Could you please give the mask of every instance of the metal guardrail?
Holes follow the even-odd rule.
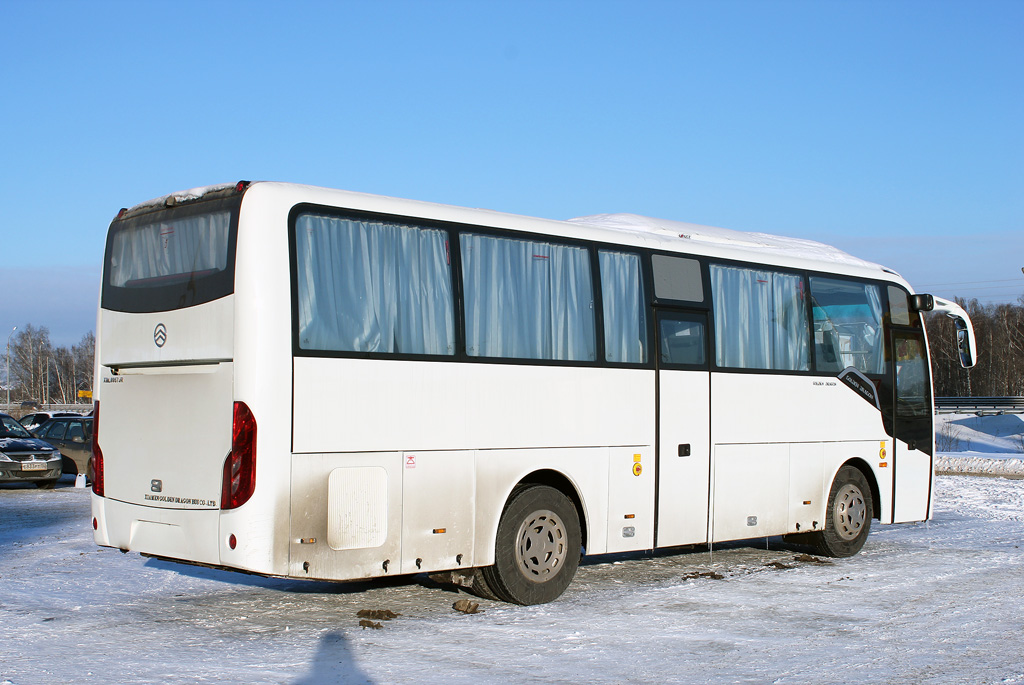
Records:
[[[979,415],[1024,414],[1024,397],[1018,396],[1014,397],[936,397],[934,401],[935,413],[939,414],[946,413],[972,413]]]

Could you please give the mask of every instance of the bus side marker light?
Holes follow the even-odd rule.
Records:
[[[95,517],[92,519],[92,523],[94,530],[98,530],[98,522],[96,518]]]
[[[437,528],[433,529],[433,534],[445,534],[446,532],[446,528]]]
[[[887,462],[880,462],[879,465],[880,468],[885,468],[888,466]]]
[[[314,536],[309,538],[301,538],[300,540],[300,544],[315,544],[317,540]]]
[[[809,501],[803,501],[803,505],[809,505],[813,502]]]
[[[626,519],[633,519],[635,518],[635,514],[627,514],[623,517]]]
[[[232,533],[229,537],[228,542],[229,548],[233,550],[237,548],[237,537]]]

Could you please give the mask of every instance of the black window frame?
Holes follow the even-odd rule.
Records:
[[[449,361],[460,360],[464,355],[463,323],[458,305],[461,300],[461,285],[458,278],[461,266],[457,232],[452,223],[391,214],[365,211],[312,203],[298,203],[289,210],[288,223],[289,275],[290,284],[292,353],[294,357],[310,357],[375,359]],[[343,220],[403,224],[411,227],[445,231],[447,235],[449,263],[454,309],[453,313],[455,350],[453,354],[434,354],[306,349],[301,347],[299,325],[297,221],[304,214],[315,214],[333,216]]]
[[[497,226],[487,226],[383,212],[378,212],[305,202],[293,205],[288,214],[288,237],[290,281],[292,356],[298,358],[339,358],[460,363],[470,363],[636,369],[653,369],[655,361],[650,352],[645,362],[605,362],[604,316],[598,250],[624,251],[636,254],[640,257],[641,286],[645,295],[647,338],[649,346],[653,333],[653,312],[650,301],[650,250],[634,246],[573,238],[552,234],[518,230]],[[393,222],[415,227],[445,230],[448,236],[455,328],[455,353],[451,355],[432,355],[400,353],[303,349],[299,342],[298,266],[297,259],[296,225],[298,217],[306,212],[324,214],[363,221]],[[466,351],[465,302],[462,263],[461,236],[467,233],[507,239],[539,242],[584,249],[587,255],[594,312],[595,360],[569,360],[471,356]]]
[[[712,327],[710,313],[707,309],[696,308],[658,307],[654,309],[656,338],[654,348],[657,359],[657,366],[658,370],[710,371],[714,349],[712,342]],[[703,328],[702,350],[704,358],[702,363],[685,363],[663,360],[662,355],[661,322],[666,319],[687,321],[701,324]]]
[[[592,252],[592,275],[595,285],[595,303],[596,320],[600,327],[597,334],[600,366],[615,368],[653,368],[656,364],[654,357],[654,340],[652,336],[656,329],[653,320],[655,313],[651,266],[651,251],[639,247],[621,244],[594,242]],[[604,295],[600,267],[600,252],[605,252],[636,255],[639,260],[639,270],[641,297],[645,322],[645,359],[640,362],[611,361],[607,359],[607,344],[604,325]]]
[[[811,277],[829,278],[879,286],[883,292],[886,342],[886,356],[891,354],[891,324],[887,286],[904,287],[891,280],[795,267],[769,262],[757,262],[644,247],[622,243],[568,237],[556,234],[522,230],[498,225],[483,225],[304,202],[293,205],[289,212],[288,231],[291,295],[291,336],[293,358],[346,358],[385,360],[631,369],[681,368],[685,366],[660,364],[658,320],[661,312],[688,310],[706,315],[706,364],[693,367],[717,373],[796,376],[835,378],[837,373],[816,370],[816,353],[813,343],[813,306],[810,288]],[[441,230],[447,232],[454,315],[455,354],[443,355],[302,349],[299,344],[296,220],[305,211],[361,221],[390,222],[416,227]],[[584,248],[589,257],[594,312],[595,356],[594,361],[472,356],[466,353],[465,305],[461,237],[466,233]],[[710,276],[710,264],[732,267],[772,271],[800,277],[803,287],[803,304],[808,336],[808,369],[790,370],[718,366],[713,287]],[[604,327],[604,302],[599,257],[600,251],[624,252],[639,255],[641,284],[644,294],[648,354],[645,362],[615,362],[607,360]],[[703,298],[700,302],[658,298],[654,290],[653,255],[661,255],[694,260],[700,264]],[[876,386],[883,386],[885,374],[867,373]]]
[[[220,196],[169,206],[157,206],[150,210],[127,214],[112,221],[108,230],[104,253],[103,276],[101,287],[101,309],[127,313],[156,313],[184,309],[218,300],[233,294],[234,286],[238,224],[243,194],[237,193],[226,197]],[[220,212],[228,209],[230,215],[226,263],[224,269],[216,273],[198,277],[195,281],[197,296],[185,304],[183,298],[188,289],[187,283],[175,283],[171,285],[133,288],[118,287],[110,284],[110,262],[114,238],[124,230],[161,221],[166,217],[175,219]]]

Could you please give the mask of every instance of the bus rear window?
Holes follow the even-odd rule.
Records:
[[[195,204],[141,215],[112,223],[107,241],[102,300],[103,309],[128,312],[149,312],[173,310],[212,301],[233,293],[234,248],[238,200],[233,198]]]

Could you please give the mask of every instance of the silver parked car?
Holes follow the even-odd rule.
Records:
[[[45,441],[35,438],[15,419],[9,415],[0,413],[0,483],[17,482],[33,482],[40,488],[53,488],[62,473],[62,456],[59,450]]]

